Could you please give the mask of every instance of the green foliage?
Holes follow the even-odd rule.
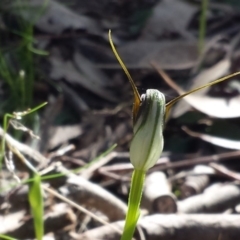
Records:
[[[206,20],[207,22],[206,16],[208,4],[208,0],[202,0],[201,13],[200,19],[199,36],[199,53],[201,54],[204,47],[204,41],[206,34]]]
[[[33,101],[34,84],[37,79],[36,69],[35,64],[36,66],[37,55],[46,55],[47,53],[41,50],[35,49],[34,28],[35,23],[41,15],[46,6],[47,0],[43,1],[42,7],[32,10],[29,5],[29,0],[19,0],[12,2],[4,2],[0,3],[0,13],[5,21],[5,25],[3,29],[0,29],[1,33],[0,44],[0,78],[4,84],[2,86],[3,92],[0,96],[1,103],[0,106],[0,116],[6,112],[21,111],[30,107],[34,104]],[[29,117],[29,121],[32,126],[34,121],[34,114]],[[27,15],[30,15],[29,21],[22,17]]]
[[[33,94],[33,90],[35,78],[34,64],[33,59],[33,53],[29,49],[32,45],[33,26],[29,24],[22,24],[20,31],[23,33],[17,37],[16,40],[18,42],[16,46],[10,49],[7,48],[10,47],[5,44],[7,43],[0,42],[0,77],[4,82],[6,86],[6,92],[4,92],[4,97],[6,100],[2,102],[1,108],[1,112],[10,112],[17,109],[18,110],[26,109],[28,107],[32,106]]]
[[[31,177],[32,175],[32,180],[29,184],[29,190],[28,195],[32,213],[34,221],[35,235],[36,233],[37,240],[41,240],[43,236],[44,232],[43,217],[44,214],[43,209],[43,200],[41,186],[41,176],[38,174],[36,169],[30,164],[26,162],[26,166],[28,167]],[[6,133],[8,128],[9,120],[10,119],[12,118],[18,120],[27,115],[36,111],[40,108],[46,105],[46,103],[44,103],[32,109],[30,109],[26,111],[22,112],[16,112],[12,114],[5,114],[4,117],[3,125],[4,133]],[[1,170],[2,162],[3,158],[5,154],[6,142],[5,136],[3,136],[1,149],[0,160],[0,168]]]
[[[21,112],[15,112],[12,114],[7,113],[7,114],[4,115],[3,123],[3,127],[4,133],[6,133],[8,128],[9,123],[9,119],[14,119],[19,120],[23,117],[30,114],[35,112],[39,109],[46,105],[48,103],[44,103],[32,109],[28,109],[27,111]],[[5,153],[6,141],[5,137],[4,136],[1,142],[0,160],[0,169],[1,169],[3,158]]]
[[[44,222],[43,224],[44,208],[43,199],[41,185],[41,176],[37,173],[33,173],[33,181],[29,183],[29,189],[28,196],[32,214],[34,221],[35,237],[36,235],[37,240],[42,240],[44,233]]]
[[[12,238],[12,237],[0,234],[0,239],[7,240],[16,240],[18,239]]]

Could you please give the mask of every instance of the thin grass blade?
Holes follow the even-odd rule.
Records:
[[[33,177],[33,181],[29,183],[29,191],[28,196],[34,223],[35,235],[36,239],[38,240],[42,240],[44,235],[44,228],[43,217],[44,213],[43,206],[43,199],[41,185],[41,177],[38,173],[34,173]]]

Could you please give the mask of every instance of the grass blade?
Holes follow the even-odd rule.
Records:
[[[33,181],[29,183],[29,191],[28,196],[34,223],[35,235],[37,240],[41,240],[43,239],[44,231],[43,214],[44,216],[43,203],[43,199],[41,185],[41,177],[38,173],[34,173],[33,180]]]

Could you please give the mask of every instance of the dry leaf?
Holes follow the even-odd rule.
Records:
[[[189,134],[191,136],[196,137],[202,139],[202,140],[213,144],[224,148],[232,149],[236,150],[240,150],[240,140],[232,140],[224,138],[213,136],[206,134],[204,134],[196,132],[190,130],[186,127],[183,127],[183,130]]]
[[[221,61],[212,67],[208,69],[206,69],[201,72],[191,81],[192,83],[189,88],[189,89],[193,89],[197,87],[208,83],[223,76],[225,74],[226,74],[230,67],[230,60],[227,58]],[[176,118],[180,116],[189,110],[192,106],[201,111],[200,109],[195,106],[196,105],[200,106],[200,101],[199,104],[198,104],[197,99],[197,97],[195,101],[194,99],[194,105],[188,101],[187,97],[183,98],[179,103],[177,103],[172,112],[172,118]],[[209,98],[208,97],[204,95],[208,90],[207,88],[192,94],[189,96],[199,96],[203,98],[199,99],[202,101],[201,104],[205,106],[200,108],[207,111],[207,106],[204,105],[204,101],[206,104],[206,100],[203,99]],[[211,113],[212,109],[210,109]],[[204,112],[207,114],[209,113]]]
[[[206,114],[214,117],[223,118],[234,118],[240,116],[240,95],[229,99],[221,98],[215,98],[204,95],[203,94],[208,90],[206,89],[197,92],[189,95],[179,102],[173,110],[172,116],[176,118],[186,112],[190,108],[184,101],[188,103],[189,105]],[[193,84],[190,89],[203,85],[224,75],[229,69],[230,65],[230,61],[226,58],[215,65],[212,68],[205,70],[201,73],[193,80]],[[179,94],[183,94],[185,91],[175,83],[172,84],[176,86],[174,88]]]
[[[69,125],[71,126],[67,126],[51,127],[53,128],[49,131],[53,131],[53,133],[49,141],[49,148],[51,149],[61,144],[66,142],[71,139],[75,138],[79,136],[83,133],[82,128],[78,125]]]
[[[232,98],[228,100],[229,99],[220,98],[216,98],[205,96],[200,96],[190,95],[184,98],[191,106],[204,113],[210,116],[216,117],[219,118],[235,118],[240,116],[240,95]]]
[[[99,78],[99,79],[93,77],[94,71],[95,73],[97,69],[92,65],[90,70],[89,62],[88,65],[88,71],[92,71],[92,73],[87,76],[83,75],[83,73],[79,71],[78,70],[73,63],[69,61],[65,61],[58,56],[58,57],[51,56],[49,59],[52,66],[51,67],[50,77],[55,80],[58,80],[62,78],[66,79],[66,80],[75,84],[78,84],[82,86],[92,92],[96,94],[104,99],[115,102],[119,99],[117,99],[113,92],[104,87],[105,85],[106,87],[106,81],[107,77],[106,75],[104,79]],[[81,64],[85,64],[85,67],[87,63],[81,62]],[[110,78],[108,81],[110,86]]]
[[[92,88],[99,87],[113,87],[114,85],[113,81],[106,76],[102,71],[95,67],[96,66],[92,63],[86,58],[78,52],[75,52],[73,58],[73,60],[77,67],[79,71],[83,73],[83,75],[87,77],[92,83]]]
[[[195,13],[199,8],[199,7],[195,5],[185,1],[177,0],[161,0],[155,7],[151,16],[145,25],[145,27],[143,30],[142,39],[155,39],[162,35],[165,32],[175,32],[180,34],[188,39],[193,39],[193,37],[187,29],[188,24]]]
[[[27,20],[32,21],[37,20],[35,26],[36,26],[43,31],[50,33],[59,34],[63,32],[64,30],[71,29],[87,31],[94,34],[100,34],[100,30],[96,22],[86,16],[80,15],[75,13],[68,8],[54,0],[32,0],[28,2],[28,6],[20,1],[16,1],[10,4],[9,8],[17,14],[20,15]]]
[[[130,42],[118,48],[118,52],[127,68],[129,69],[133,68],[138,69],[145,68],[152,69],[150,65],[152,61],[156,62],[164,69],[175,70],[179,70],[191,68],[197,63],[198,54],[197,45],[197,41],[186,41],[179,40],[175,41],[158,41],[160,42],[152,41],[138,41]],[[117,63],[103,64],[98,64],[98,67],[119,68],[121,66]]]

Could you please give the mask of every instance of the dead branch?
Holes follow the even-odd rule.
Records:
[[[6,215],[1,217],[1,228],[0,233],[15,237],[18,239],[24,239],[33,238],[35,237],[33,220],[31,218],[25,221],[22,220],[24,216],[24,211],[22,211],[15,213]],[[61,203],[52,207],[50,212],[48,212],[44,218],[45,232],[46,233],[53,232],[61,229],[72,224],[76,221],[75,216],[71,208],[69,208],[67,204],[63,203]],[[3,227],[6,226],[6,228]]]
[[[139,221],[139,226],[141,226],[145,233],[145,238],[149,240],[184,240],[188,239],[201,240],[212,240],[216,239],[226,240],[239,239],[240,229],[240,215],[224,215],[220,214],[212,215],[206,215],[202,214],[198,215],[177,215],[173,214],[169,215],[156,214],[151,216],[145,217]],[[86,232],[78,236],[77,240],[115,240],[121,238],[118,234],[108,227],[104,226],[104,227],[97,228]],[[124,222],[118,222],[113,224],[117,227],[122,227]]]
[[[41,154],[37,151],[26,145],[19,142],[10,136],[11,135],[5,134],[6,140],[6,141],[11,147],[16,149],[24,154],[28,155],[31,159],[35,160],[37,163],[41,163],[41,165],[48,162],[47,158],[46,158]],[[0,126],[0,136],[3,137],[4,135],[4,131]]]
[[[176,198],[172,192],[171,193],[171,188],[170,183],[169,183],[165,174],[161,172],[154,172],[147,176],[144,188],[143,195],[143,206],[148,209],[149,212],[154,213],[152,212],[165,213],[174,213],[177,211],[177,207]]]
[[[191,175],[187,176],[185,181],[183,185],[181,187],[181,196],[182,198],[186,198],[191,196],[193,195],[200,194],[209,184],[209,175],[206,174],[207,169],[205,169],[210,167],[200,165],[196,165],[198,166],[195,166],[192,172],[193,174],[195,173],[196,175]]]
[[[223,212],[223,211],[236,206],[240,201],[240,188],[238,185],[229,183],[230,184],[216,184],[209,187],[201,194],[194,196],[178,202],[178,208],[179,212],[190,213],[200,213],[198,212],[212,213]]]
[[[108,217],[110,221],[114,221],[119,220],[124,218],[127,210],[127,205],[112,194],[96,184],[92,183],[84,178],[76,175],[72,173],[66,169],[62,166],[60,166],[59,169],[60,172],[65,174],[68,176],[67,180],[68,186],[63,186],[60,190],[63,192],[68,192],[67,197],[74,200],[78,204],[82,205],[99,210],[103,213]]]

